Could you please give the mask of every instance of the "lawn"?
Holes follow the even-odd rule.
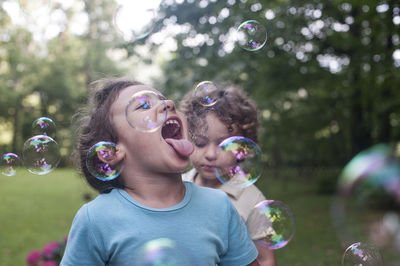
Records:
[[[0,175],[0,196],[1,200],[0,211],[0,266],[19,266],[26,265],[25,260],[26,255],[33,249],[40,249],[47,243],[51,241],[61,241],[67,234],[73,218],[79,207],[85,202],[84,198],[84,194],[89,192],[95,195],[87,186],[74,170],[70,169],[58,169],[46,175],[35,175],[30,173],[24,169],[19,169],[16,175],[11,177]]]
[[[44,244],[54,240],[58,241],[67,235],[72,220],[77,210],[85,201],[85,194],[96,195],[77,174],[75,170],[69,169],[58,169],[47,175],[39,176],[28,173],[25,169],[20,169],[15,177],[0,176],[0,195],[1,199],[0,212],[1,221],[0,232],[0,266],[18,266],[25,265],[25,257],[30,250],[42,248]],[[256,183],[262,190],[268,198],[282,201],[292,209],[296,219],[296,233],[287,246],[275,251],[278,265],[289,266],[326,266],[341,265],[341,257],[344,250],[332,225],[330,212],[333,194],[316,192],[316,183],[317,177],[294,171],[286,171],[284,172],[270,172],[265,175]]]

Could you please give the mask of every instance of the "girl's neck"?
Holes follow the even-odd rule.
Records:
[[[218,188],[221,186],[221,182],[216,178],[215,179],[211,179],[203,178],[197,173],[194,178],[194,183],[199,186],[208,187],[217,189]]]
[[[169,176],[158,177],[138,176],[136,174],[134,180],[130,179],[126,184],[125,189],[130,196],[140,203],[148,207],[161,209],[171,207],[181,202],[185,196],[186,188],[182,181],[180,174],[176,174]]]

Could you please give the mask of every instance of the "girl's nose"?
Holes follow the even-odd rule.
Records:
[[[165,102],[164,110],[165,108],[169,111],[175,111],[176,108],[174,102],[171,100],[167,100],[163,101]]]

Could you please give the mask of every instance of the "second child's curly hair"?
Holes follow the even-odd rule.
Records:
[[[86,161],[88,152],[93,145],[101,141],[118,142],[118,136],[112,122],[110,111],[112,103],[115,101],[121,91],[126,88],[132,86],[142,84],[138,82],[125,79],[104,79],[92,83],[89,93],[89,101],[87,106],[75,115],[76,121],[77,140],[76,154],[78,165],[78,169],[84,176],[89,185],[101,193],[106,193],[110,192],[112,188],[123,188],[124,184],[122,179],[118,177],[110,181],[101,181],[90,174],[86,165]]]
[[[205,119],[207,114],[211,112],[215,114],[227,127],[229,132],[233,132],[234,128],[238,130],[237,134],[250,139],[257,143],[258,139],[258,130],[259,126],[258,111],[256,103],[246,95],[243,91],[233,86],[222,89],[219,93],[220,97],[214,105],[210,106],[205,106],[200,104],[192,92],[186,94],[180,103],[179,108],[185,115],[187,119],[189,128],[189,134],[193,141],[194,140],[194,136],[207,129],[207,125]]]

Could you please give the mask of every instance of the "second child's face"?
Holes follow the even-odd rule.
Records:
[[[209,113],[206,117],[206,121],[208,130],[203,134],[196,134],[193,136],[194,150],[193,154],[191,156],[191,160],[194,167],[197,171],[201,178],[210,180],[217,179],[214,169],[217,167],[223,167],[231,163],[232,158],[228,158],[219,152],[218,145],[225,139],[232,136],[236,135],[237,131],[235,128],[231,133],[225,124],[213,113]]]

